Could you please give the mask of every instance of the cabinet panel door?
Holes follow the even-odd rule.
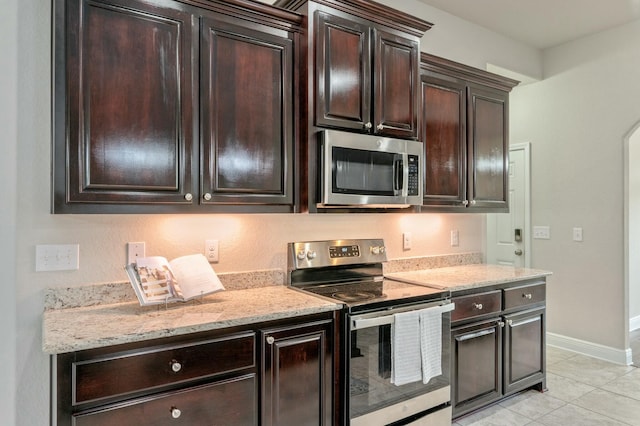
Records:
[[[452,403],[455,416],[500,398],[502,394],[502,330],[497,319],[451,330],[452,331],[453,381]]]
[[[390,34],[376,28],[375,33],[374,99],[374,133],[408,139],[417,137],[418,97],[420,83],[419,70],[419,46],[418,42]]]
[[[257,413],[257,385],[255,375],[251,374],[237,378],[185,390],[142,399],[117,406],[109,407],[92,412],[73,415],[72,426],[78,426],[171,426],[175,425],[196,426],[221,426],[232,425],[253,426],[258,424]]]
[[[158,6],[151,2],[114,0],[107,3],[85,0],[71,0],[66,3],[66,29],[59,20],[56,31],[64,31],[66,54],[56,52],[56,58],[66,58],[66,63],[56,63],[55,186],[54,212],[65,212],[69,203],[188,203],[184,195],[192,191],[193,125],[192,42],[194,29],[191,23],[191,15],[165,4]]]
[[[449,81],[441,80],[433,77],[423,76],[421,87],[422,99],[420,140],[424,143],[425,154],[424,181],[423,189],[424,193],[423,205],[441,205],[464,207],[463,202],[466,198],[466,90],[465,82]]]
[[[508,131],[507,127],[508,119],[508,93],[478,88],[470,86],[468,113],[470,120],[468,132],[470,157],[469,183],[471,191],[470,198],[471,206],[508,209],[507,195],[508,187]]]
[[[316,12],[316,44],[315,48],[316,62],[316,125],[321,126],[363,130],[371,118],[371,62],[370,45],[371,31],[369,26],[350,20],[330,15],[323,12]]]
[[[200,202],[204,204],[279,204],[291,207],[293,203],[293,46],[290,38],[206,18],[202,20],[201,50],[202,70],[201,74],[202,166],[202,198]]]
[[[545,310],[544,308],[505,316],[506,329],[505,334],[505,393],[510,393],[523,389],[544,378],[545,370]]]
[[[332,424],[332,409],[332,354],[331,321],[308,325],[264,331],[263,383],[262,394],[263,408],[262,425],[302,425],[315,426]]]

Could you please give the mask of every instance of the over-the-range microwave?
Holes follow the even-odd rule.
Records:
[[[421,173],[423,149],[422,143],[410,140],[404,140],[332,130],[322,130],[319,137],[319,199],[318,207],[368,207],[401,208],[413,205],[421,205],[423,192]]]

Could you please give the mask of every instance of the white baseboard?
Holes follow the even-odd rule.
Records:
[[[634,331],[635,330],[640,329],[640,316],[635,316],[637,317],[630,318],[629,329],[630,331]]]
[[[546,343],[549,345],[581,354],[618,364],[627,365],[632,365],[632,353],[630,348],[623,350],[618,349],[594,343],[552,333],[546,332]]]

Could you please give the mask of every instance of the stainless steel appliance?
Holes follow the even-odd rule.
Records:
[[[422,204],[422,180],[421,175],[423,144],[419,142],[330,130],[325,130],[320,133],[320,173],[319,180],[320,186],[318,207],[338,207],[347,206],[370,207],[405,207]]]
[[[448,291],[383,279],[382,265],[387,259],[383,239],[351,239],[289,243],[288,249],[288,280],[290,285],[297,289],[344,303],[340,332],[339,380],[342,396],[339,405],[341,409],[341,425],[438,425],[449,424],[451,420],[450,391],[450,312],[453,308]],[[397,315],[412,312],[428,312],[435,309],[441,316],[441,325],[437,331],[437,342],[441,349],[436,355],[442,371],[426,383],[421,380],[399,385],[392,383],[392,371],[394,367],[393,342],[394,323]]]

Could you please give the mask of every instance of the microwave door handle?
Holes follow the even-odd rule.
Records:
[[[393,169],[394,179],[394,192],[401,193],[403,189],[404,175],[404,168],[403,163],[404,165],[403,159],[401,155],[397,155],[394,161]]]

